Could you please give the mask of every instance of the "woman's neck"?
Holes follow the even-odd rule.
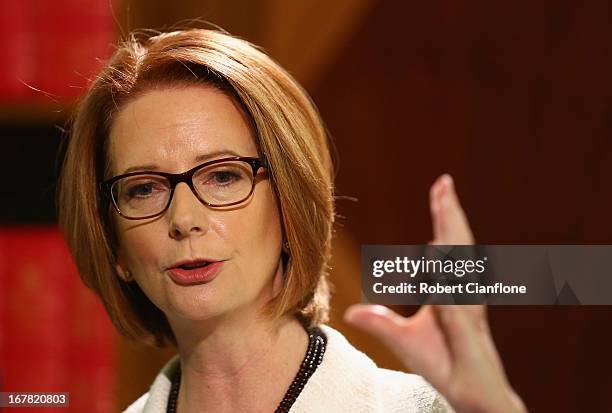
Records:
[[[195,336],[193,330],[185,330],[173,325],[179,346],[182,374],[178,403],[178,412],[183,413],[195,412],[254,411],[274,411],[298,371],[308,345],[308,335],[298,320],[292,316],[286,316],[273,321],[262,318],[237,317],[232,321],[226,320],[207,323],[206,330]]]

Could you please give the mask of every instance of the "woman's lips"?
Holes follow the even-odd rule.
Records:
[[[169,269],[168,273],[172,280],[178,284],[183,285],[191,285],[205,283],[212,281],[216,276],[220,270],[223,264],[223,261],[219,261],[213,262],[205,266],[192,269],[187,269],[176,267]]]

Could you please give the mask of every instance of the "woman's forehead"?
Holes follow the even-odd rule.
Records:
[[[182,164],[191,163],[193,158],[211,153],[231,152],[244,156],[257,156],[257,149],[248,122],[236,103],[223,92],[211,87],[197,85],[148,91],[124,106],[117,114],[112,122],[109,137],[109,156],[115,174],[139,164]]]

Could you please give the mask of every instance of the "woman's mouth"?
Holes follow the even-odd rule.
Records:
[[[184,263],[169,269],[168,273],[171,279],[176,283],[182,285],[193,285],[207,283],[213,280],[219,272],[223,264],[223,261],[199,261],[197,262]]]
[[[179,268],[187,270],[189,270],[197,268],[201,268],[206,266],[210,264],[212,262],[208,262],[204,261],[205,262],[201,262],[189,264],[184,264],[179,266]]]

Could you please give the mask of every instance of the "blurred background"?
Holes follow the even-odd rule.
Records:
[[[361,244],[425,244],[432,238],[427,193],[436,176],[451,172],[475,234],[480,244],[612,244],[612,3],[605,0],[580,1],[460,1],[306,0],[177,0],[172,2],[135,0],[0,0],[0,172],[0,387],[2,391],[70,391],[72,412],[118,412],[147,390],[159,368],[175,351],[146,348],[118,337],[96,297],[81,284],[55,223],[54,195],[60,142],[69,114],[90,79],[113,51],[112,43],[134,28],[164,29],[184,19],[202,18],[259,45],[297,78],[315,99],[338,150],[337,195],[356,197],[358,201],[338,200],[339,219],[335,241],[332,279],[336,287],[332,324],[385,368],[403,368],[377,341],[345,326],[340,318],[347,305],[359,301],[359,256]],[[511,382],[532,412],[612,412],[608,395],[612,380],[612,309],[608,307],[490,307],[492,331]],[[410,315],[417,308],[396,309]]]

